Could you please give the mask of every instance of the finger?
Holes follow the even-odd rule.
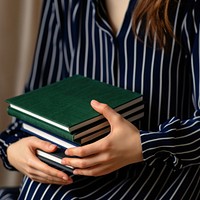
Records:
[[[86,157],[89,156],[100,153],[100,152],[104,151],[104,150],[106,147],[107,142],[105,138],[107,137],[106,135],[104,138],[100,139],[97,141],[90,144],[78,147],[75,147],[66,149],[65,153],[68,157],[69,156]]]
[[[117,112],[107,105],[108,104],[101,103],[95,100],[92,100],[91,103],[92,108],[104,116],[108,121],[111,126],[113,122],[113,120],[114,120],[120,116]]]
[[[113,170],[113,168],[109,165],[104,165],[106,164],[102,165],[101,164],[99,165],[94,166],[87,168],[81,169],[79,168],[74,170],[73,173],[75,175],[93,176],[100,176],[105,175],[112,172]]]
[[[65,179],[55,176],[50,175],[45,173],[38,170],[34,170],[36,169],[32,170],[35,172],[31,173],[31,175],[29,176],[32,180],[37,181],[44,183],[52,183],[50,184],[59,183],[57,182],[62,183],[70,183],[72,182],[71,179]]]
[[[47,175],[44,173],[38,172],[37,174],[33,174],[30,178],[35,181],[43,183],[52,184],[66,184],[64,185],[72,183],[72,181],[63,179],[60,178]]]
[[[32,176],[30,178],[35,181],[38,181],[43,183],[56,184],[69,184],[73,182],[71,178],[65,179],[54,176],[52,176],[48,174],[43,173],[43,172],[38,171],[34,174],[32,174]]]
[[[40,149],[47,152],[52,152],[56,150],[57,148],[57,146],[56,145],[44,140],[42,140],[38,138],[34,137],[30,137],[32,143],[32,147],[33,145],[35,149]]]
[[[28,168],[26,170],[28,175],[31,176],[35,175],[39,173],[48,175],[49,176],[57,177],[57,178],[65,180],[71,182],[72,180],[69,176],[62,171],[56,169],[52,167],[41,161],[38,157],[34,155],[34,156],[31,157],[28,162]]]
[[[83,158],[71,158],[69,157],[63,158],[61,163],[65,165],[69,165],[74,167],[75,168],[80,168],[82,169],[95,166],[101,164],[103,164],[105,160],[103,155],[101,154],[97,154]]]

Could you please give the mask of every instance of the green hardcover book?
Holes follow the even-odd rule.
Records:
[[[12,112],[16,111],[29,117],[36,119],[60,129],[65,131],[67,134],[72,133],[77,130],[89,124],[97,121],[103,119],[103,116],[91,108],[90,104],[90,100],[94,99],[107,104],[117,111],[121,110],[138,103],[138,102],[142,102],[142,96],[141,94],[120,88],[88,78],[78,75],[68,78],[66,78],[58,82],[54,83],[24,94],[11,98],[5,101],[10,104],[8,110],[9,114],[15,116]]]
[[[104,135],[108,132],[107,129],[109,125],[107,121],[103,119],[96,123],[93,123],[80,129],[77,131],[70,133],[64,130],[52,125],[28,115],[20,112],[9,107],[7,111],[9,115],[14,116],[19,119],[26,123],[27,123],[35,129],[40,129],[50,134],[55,135],[66,140],[70,140],[68,141],[74,142],[79,145],[81,145],[92,140],[95,136],[92,137],[91,139],[91,135],[93,135],[97,133],[97,132],[102,135]],[[142,118],[144,113],[143,114],[144,104],[140,103],[128,111],[124,111],[122,114],[123,117],[132,122],[136,121]],[[28,131],[31,132],[31,130]]]
[[[26,128],[22,128],[23,131],[28,131],[29,133],[34,132],[36,133],[33,135],[37,135],[36,134],[40,135],[41,131],[46,132],[51,135],[57,136],[63,139],[64,140],[68,140],[77,144],[77,145],[81,145],[87,143],[96,138],[109,132],[109,126],[108,122],[104,120],[102,123],[96,123],[96,125],[90,127],[84,128],[77,132],[71,133],[68,132],[39,120],[20,112],[13,109],[8,108],[8,113],[11,115],[16,117],[24,122],[30,124],[25,126],[27,127]],[[144,114],[143,111],[144,105],[139,105],[141,106],[136,107],[128,112],[125,112],[121,115],[123,116],[128,120],[131,122],[134,122],[142,118]],[[29,128],[27,128],[28,125]]]

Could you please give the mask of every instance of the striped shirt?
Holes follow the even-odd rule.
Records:
[[[25,177],[24,178],[19,199],[27,200],[34,199],[87,199],[91,200],[96,199],[173,199],[200,200],[200,58],[200,0],[185,0],[171,1],[170,20],[173,26],[173,31],[178,41],[172,38],[167,41],[168,49],[158,48],[155,35],[153,42],[148,40],[148,27],[144,29],[143,22],[138,23],[137,29],[140,39],[134,36],[132,29],[132,13],[137,0],[130,1],[123,23],[118,33],[114,35],[108,21],[108,17],[102,1],[94,0],[45,0],[44,5],[33,65],[29,81],[26,86],[25,91],[26,92],[57,81],[74,74],[79,74],[130,90],[142,93],[144,97],[145,107],[145,116],[137,126],[140,130],[144,162],[130,165],[104,176],[98,177],[73,176],[74,183],[66,186],[42,184]],[[0,154],[7,169],[14,170],[7,160],[6,149],[8,145],[26,136],[20,129],[21,123],[17,121],[0,135]]]

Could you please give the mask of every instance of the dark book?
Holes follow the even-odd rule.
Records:
[[[76,75],[76,76],[71,77],[52,84],[18,96],[5,100],[9,103],[8,112],[9,114],[35,126],[72,141],[83,136],[85,134],[90,134],[95,131],[95,127],[99,127],[99,129],[108,126],[108,124],[104,117],[90,107],[90,101],[94,99],[107,104],[118,112],[125,110],[122,114],[127,115],[127,112],[139,112],[137,111],[133,111],[138,109],[143,113],[143,103],[142,95],[138,93],[127,90],[81,76]],[[132,107],[134,109],[128,109]]]
[[[68,173],[72,173],[72,172],[74,168],[68,165],[65,165],[61,164],[62,157],[63,158],[68,156],[66,154],[65,156],[64,149],[58,148],[56,151],[51,153],[43,151],[39,149],[36,150],[36,153],[39,159],[49,165],[55,168],[65,172]]]

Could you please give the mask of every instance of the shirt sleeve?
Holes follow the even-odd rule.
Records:
[[[9,145],[15,142],[16,142],[22,138],[27,137],[27,136],[28,135],[21,131],[21,122],[17,120],[15,120],[15,122],[10,125],[7,129],[8,130],[3,131],[0,135],[0,155],[2,159],[4,165],[7,169],[11,170],[15,170],[15,168],[11,165],[10,164],[7,157],[7,149]]]
[[[185,25],[183,28],[185,39],[189,53],[191,69],[193,90],[192,98],[195,110],[194,115],[190,119],[182,120],[176,117],[170,119],[164,123],[159,126],[159,130],[156,132],[141,131],[141,137],[143,152],[144,161],[153,166],[158,166],[161,164],[166,164],[171,167],[175,169],[179,169],[191,166],[192,165],[200,165],[200,18],[199,9],[200,11],[199,1],[195,1],[194,7],[191,11],[187,16]]]

